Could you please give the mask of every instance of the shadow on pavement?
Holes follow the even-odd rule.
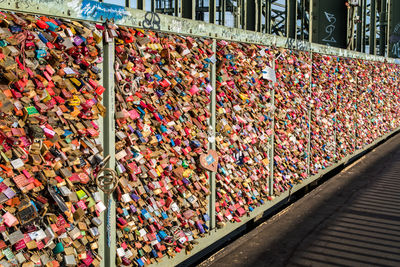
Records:
[[[400,134],[380,146],[352,167],[336,175],[280,213],[214,255],[210,259],[203,262],[199,266],[355,266],[400,266]]]

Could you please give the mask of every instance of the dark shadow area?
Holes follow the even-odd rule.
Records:
[[[350,169],[340,173],[344,166],[321,178],[313,189],[322,184],[324,184],[305,196],[306,189],[291,196],[291,201],[284,206],[288,210],[271,218],[271,214],[265,219],[270,219],[252,231],[247,230],[245,235],[235,241],[231,239],[228,246],[213,256],[212,260],[203,262],[199,266],[353,266],[400,266],[400,189],[400,136],[396,135],[385,143],[378,147]]]

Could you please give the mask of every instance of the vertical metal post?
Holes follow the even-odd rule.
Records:
[[[137,2],[137,8],[143,10],[145,10],[145,6],[146,0],[136,0]]]
[[[174,3],[174,16],[179,17],[181,17],[180,6],[180,4],[181,0],[175,0]]]
[[[256,27],[255,31],[260,32],[262,32],[262,0],[255,0],[256,2]]]
[[[130,8],[131,4],[130,6],[130,1],[132,0],[125,0],[125,7]]]
[[[381,0],[381,10],[379,18],[380,20],[380,34],[379,47],[380,49],[379,54],[380,56],[384,56],[385,55],[386,39],[386,27],[387,9],[387,4],[386,0]]]
[[[182,17],[184,18],[191,19],[195,19],[195,9],[196,5],[195,0],[186,0],[181,2],[182,6]]]
[[[104,120],[104,156],[110,155],[110,159],[107,165],[108,168],[115,169],[115,122],[114,118],[115,110],[115,96],[114,67],[114,42],[104,44],[104,85],[106,89],[104,96],[104,104],[107,110]],[[109,208],[108,204],[109,198],[105,196],[104,202],[108,209],[104,213],[104,221],[106,225],[107,223],[107,216],[109,212],[110,236],[110,246],[108,246],[107,237],[107,224],[105,227],[106,229],[104,247],[104,256],[103,262],[105,267],[111,266],[115,266],[116,258],[116,220],[115,222],[116,214],[116,210],[115,201],[111,201],[111,205]]]
[[[350,49],[351,50],[353,49],[354,37],[354,13],[355,15],[354,8],[356,7],[353,7],[349,9],[349,12],[347,12],[347,32],[346,37],[347,35],[346,42],[346,49]]]
[[[241,0],[240,13],[240,20],[241,28],[243,29],[247,29],[247,2],[252,1],[254,0]],[[251,19],[254,19],[254,16],[252,16],[253,18]],[[254,10],[255,9],[251,10],[254,11]]]
[[[313,54],[310,50],[310,61],[311,67],[309,83],[309,94],[308,96],[309,98],[307,102],[308,104],[308,134],[307,153],[307,175],[309,178],[310,174],[311,154],[311,136],[312,110],[311,106],[312,90],[312,76],[313,70],[312,66],[313,58]]]
[[[272,23],[273,25],[271,14],[271,1],[273,0],[266,0],[265,20],[265,33],[271,34]]]
[[[357,23],[356,28],[356,50],[360,52],[361,52],[362,46],[362,42],[363,36],[362,37],[363,28],[362,30],[363,24],[361,23]],[[360,1],[360,6],[357,7],[357,15],[361,20],[363,17],[363,1]]]
[[[241,1],[243,0],[237,0],[238,5],[235,9],[235,7],[231,8],[234,10],[232,11],[234,18],[234,28],[239,28],[240,26],[241,19],[240,21],[241,15]],[[227,1],[229,0],[225,0]]]
[[[216,22],[216,0],[209,0],[209,23],[215,24]]]
[[[306,0],[302,0],[301,5],[301,13],[302,11],[301,18],[301,39],[304,40],[306,21]],[[309,16],[309,21],[311,20]],[[310,3],[311,5],[311,1],[309,1]]]
[[[103,244],[106,244],[106,237],[105,232],[106,234],[105,217],[103,216],[98,217],[102,220],[102,224],[99,227],[99,233],[101,233],[98,240],[99,248],[98,252],[100,256],[103,260],[101,262],[101,267],[105,267],[104,263],[105,247]],[[100,117],[98,121],[99,129],[99,139],[103,148],[104,148],[105,144],[104,135],[104,128],[105,118],[101,117]],[[101,63],[97,65],[97,67],[102,70],[99,76],[100,76],[99,84],[105,87],[104,80],[104,68],[103,66],[104,62]],[[103,201],[105,201],[103,192],[98,188],[97,190],[101,193],[101,198],[104,204],[107,204]],[[102,99],[100,104],[104,105],[104,99]]]
[[[276,111],[275,102],[275,85],[274,85],[271,93],[272,111],[270,112],[270,116],[272,116],[272,120],[271,125],[272,133],[270,141],[269,152],[269,170],[270,172],[268,190],[269,188],[269,195],[272,196],[274,192],[273,190],[274,180],[274,157],[275,137],[275,115]],[[272,67],[275,71],[275,66],[276,56],[275,56],[272,65]]]
[[[244,8],[244,12],[243,14],[246,28],[245,26],[246,31],[247,30],[256,31],[258,21],[258,17],[260,13],[259,11],[258,13],[258,8],[256,2],[259,0],[245,0],[246,5]]]
[[[156,7],[155,6],[155,0],[151,0],[151,12],[155,12]]]
[[[297,14],[297,0],[286,0],[286,37],[296,39],[297,31],[297,26],[296,22]]]
[[[387,22],[386,27],[386,47],[385,54],[383,54],[387,57],[389,56],[390,42],[390,32],[391,22],[391,18],[390,13],[391,15],[392,0],[387,0],[386,19]],[[399,0],[394,0],[397,1]]]
[[[338,92],[336,87],[334,91],[335,97],[335,106],[334,123],[334,150],[335,162],[337,162],[338,154],[338,149],[337,142],[338,144],[337,137],[337,131],[338,121],[337,123],[338,117],[338,97]],[[340,57],[340,61],[342,61],[342,59],[344,58]]]
[[[366,23],[367,17],[367,0],[363,0],[363,9],[362,26],[362,47],[361,52],[365,53],[366,51],[366,29],[367,21]]]
[[[215,132],[216,126],[216,74],[217,76],[216,69],[216,60],[211,66],[211,84],[213,89],[211,93],[211,98],[210,107],[211,117],[210,124],[212,128],[212,134],[214,137],[214,142],[211,143],[211,149],[216,150]],[[210,172],[210,187],[211,195],[209,201],[210,226],[210,229],[214,229],[216,226],[216,216],[215,212],[216,196],[216,172]],[[216,57],[217,48],[216,39],[213,39],[212,49],[215,56]]]
[[[370,13],[370,27],[369,46],[369,53],[375,55],[376,55],[376,17],[377,19],[376,10],[376,1],[378,0],[371,0]]]
[[[308,30],[309,34],[308,42],[312,42],[313,34],[313,26],[314,6],[314,2],[317,0],[309,0],[309,26]]]
[[[357,103],[356,106],[357,107],[354,111],[354,133],[355,151],[357,148],[357,135],[358,123],[357,119],[358,115],[358,111],[359,105],[358,106],[359,94],[359,90],[358,83],[359,85],[358,70],[358,64],[356,64],[355,69],[356,76],[355,79],[355,92],[357,101],[355,102]],[[353,155],[355,152],[354,150]],[[355,59],[358,60],[360,59]],[[353,97],[354,99],[354,96]]]
[[[362,5],[359,7],[358,8],[358,15],[360,20],[361,18],[361,23],[358,23],[357,26],[357,51],[362,52],[366,51],[365,50],[365,42],[366,22],[366,0],[362,0],[360,4]]]
[[[219,24],[224,25],[225,25],[225,21],[226,5],[226,1],[228,0],[220,0],[221,8],[220,6],[220,10],[222,7],[221,17],[220,19],[221,23]]]

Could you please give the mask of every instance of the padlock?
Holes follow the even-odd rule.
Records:
[[[96,39],[90,29],[79,24],[79,31],[75,31],[73,22],[43,17],[38,18],[28,15],[10,15],[7,25],[7,34],[1,29],[0,34],[1,43],[13,35],[13,39],[0,54],[0,67],[3,71],[4,82],[8,80],[10,84],[1,84],[2,93],[0,97],[2,115],[0,119],[6,127],[0,133],[0,142],[2,174],[0,181],[1,194],[0,203],[6,207],[0,212],[2,232],[8,231],[8,238],[3,241],[10,250],[2,250],[9,263],[29,266],[27,262],[47,266],[50,262],[63,261],[65,265],[74,266],[90,262],[85,260],[96,255],[98,234],[97,226],[101,224],[100,215],[94,207],[104,205],[98,197],[94,201],[95,183],[88,177],[94,175],[93,171],[96,165],[91,166],[90,157],[101,157],[101,148],[96,140],[98,127],[93,121],[98,119],[99,113],[104,114],[104,110],[100,112],[94,104],[101,100],[100,95],[105,91],[101,87],[82,89],[90,78],[94,84],[99,78],[93,74],[97,67],[101,51],[93,40]],[[78,257],[67,255],[61,242],[54,242],[58,239],[70,243],[79,237],[80,241],[73,243],[78,253]],[[75,64],[74,59],[66,55],[64,49],[71,49],[71,53],[81,59],[81,64]],[[27,249],[32,254],[23,261],[20,251]],[[71,37],[80,47],[74,50],[67,36]],[[73,192],[85,192],[80,199]]]
[[[278,87],[275,93],[276,110],[275,123],[275,132],[278,136],[275,140],[275,150],[274,155],[279,156],[274,158],[275,164],[282,167],[275,169],[274,178],[274,192],[278,195],[282,192],[287,190],[307,177],[307,157],[309,157],[307,149],[308,137],[306,133],[309,131],[308,126],[308,114],[309,104],[311,69],[311,60],[308,52],[298,51],[291,51],[279,48],[275,62],[277,71],[277,83]],[[286,89],[286,84],[290,84],[290,89]]]
[[[207,209],[185,218],[180,215],[206,205],[206,197],[209,193],[209,186],[205,174],[206,170],[201,167],[197,159],[201,154],[207,152],[208,135],[205,131],[210,114],[208,110],[209,94],[205,89],[209,81],[209,65],[205,66],[210,55],[205,52],[211,45],[211,41],[199,39],[193,40],[195,44],[191,51],[185,51],[185,61],[177,48],[186,40],[172,35],[157,34],[150,31],[133,30],[122,27],[115,30],[119,39],[116,48],[116,59],[115,70],[117,83],[116,88],[116,138],[116,149],[117,171],[121,180],[116,194],[118,199],[117,220],[119,243],[117,253],[120,262],[127,262],[135,260],[137,264],[144,264],[147,260],[162,257],[168,252],[165,247],[158,253],[152,248],[166,237],[161,233],[172,232],[176,229],[168,222],[175,218],[180,227],[184,227],[196,237],[204,230],[202,216]],[[164,56],[163,47],[159,44],[170,43],[169,52],[174,55],[167,62]],[[127,248],[127,244],[137,247],[140,260]],[[192,132],[185,136],[179,135],[183,127]],[[134,246],[131,232],[135,232],[139,239]],[[194,182],[205,189],[201,191],[193,189]],[[195,140],[198,145],[195,153],[190,142]],[[169,243],[168,248],[176,249],[177,244]],[[199,224],[189,223],[193,218],[199,220]],[[141,58],[138,47],[144,48]],[[196,92],[190,93],[191,88],[197,88]],[[168,196],[166,202],[161,196]],[[136,59],[130,55],[138,55]],[[149,241],[153,246],[146,245]]]
[[[269,164],[268,153],[264,153],[264,149],[270,147],[272,131],[270,130],[273,112],[271,101],[273,82],[262,75],[263,70],[273,65],[273,51],[265,47],[219,41],[218,48],[217,99],[217,131],[221,134],[215,138],[218,149],[222,158],[219,169],[220,175],[217,174],[217,194],[220,205],[216,205],[217,217],[221,220],[240,221],[234,214],[241,216],[263,202],[262,198],[268,197],[269,191],[268,187],[269,171]],[[251,54],[255,60],[251,61],[246,57]],[[227,201],[235,205],[228,206]]]
[[[335,56],[326,56],[314,53],[312,59],[313,61],[311,95],[311,125],[310,129],[311,135],[310,174],[316,174],[322,169],[329,167],[333,162],[337,161],[336,150],[335,130],[336,126],[337,97],[340,82],[339,78],[340,72],[338,71],[340,67],[339,62],[339,58]]]

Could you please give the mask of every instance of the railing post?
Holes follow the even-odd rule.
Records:
[[[115,169],[115,121],[114,117],[115,109],[115,93],[114,86],[115,88],[114,75],[114,42],[105,43],[104,48],[104,61],[103,65],[104,69],[104,85],[106,89],[104,96],[104,102],[107,112],[104,121],[104,156],[110,155],[110,159],[107,166],[108,168]],[[115,266],[116,258],[116,221],[115,223],[116,211],[115,203],[112,199],[112,195],[108,196],[104,196],[104,202],[108,209],[104,213],[105,230],[104,235],[104,253],[103,266],[107,267],[111,266]]]
[[[216,150],[215,136],[216,134],[215,130],[216,128],[216,70],[216,62],[217,58],[216,51],[216,39],[213,39],[212,48],[214,60],[211,65],[211,84],[213,89],[211,92],[210,107],[211,117],[210,121],[211,131],[211,139],[214,141],[209,143],[209,149]],[[210,181],[209,179],[210,186],[210,190],[211,194],[209,200],[209,205],[210,225],[210,229],[214,229],[216,226],[215,210],[216,196],[216,172],[210,172]]]
[[[312,92],[312,76],[313,70],[312,72],[313,58],[312,60],[313,53],[314,52],[310,51],[310,59],[311,69],[309,81],[309,89],[308,96],[309,98],[307,102],[308,104],[308,134],[307,153],[307,179],[310,175],[311,153],[311,134],[312,110],[311,106]]]
[[[271,97],[272,109],[269,116],[272,117],[271,127],[272,133],[270,140],[269,151],[269,169],[270,173],[269,178],[269,183],[268,187],[269,191],[269,195],[272,196],[274,193],[273,189],[274,179],[274,157],[275,137],[275,114],[276,110],[275,103],[275,83],[274,85],[271,93]],[[273,60],[272,67],[275,71],[275,63],[276,59],[274,56]]]
[[[98,218],[101,219],[102,223],[99,227],[99,232],[100,234],[98,242],[99,245],[98,254],[103,260],[101,262],[101,267],[105,267],[104,262],[105,254],[105,250],[104,244],[106,244],[106,240],[105,236],[106,230],[105,222],[105,218],[102,213],[102,215]],[[98,121],[99,131],[99,141],[100,141],[103,148],[104,150],[104,145],[105,141],[104,136],[104,129],[105,117],[100,117]],[[104,86],[102,87],[105,87],[104,80],[104,69],[103,65],[104,63],[104,59],[103,62],[98,64],[97,63],[97,67],[102,70],[101,71],[99,75],[100,79],[97,84]],[[100,188],[97,188],[97,191],[100,192],[101,199],[104,204],[104,195]],[[104,99],[102,99],[100,104],[104,105]],[[103,150],[103,157],[105,157],[104,152]],[[104,45],[103,47],[103,52],[104,50]]]
[[[337,88],[334,89],[335,99],[335,106],[334,123],[334,150],[335,162],[339,161],[338,160],[338,146],[337,133],[338,121],[337,123],[338,115],[337,117],[338,111],[338,106],[339,108],[338,101],[338,93]]]
[[[353,94],[353,100],[354,102],[354,97],[357,99],[354,112],[354,135],[355,149],[353,153],[352,154],[357,150],[357,142],[358,142],[357,138],[358,120],[357,122],[358,114],[358,99],[359,95],[358,80],[358,64],[356,64],[355,71],[355,97]],[[356,61],[360,59],[355,59]]]

